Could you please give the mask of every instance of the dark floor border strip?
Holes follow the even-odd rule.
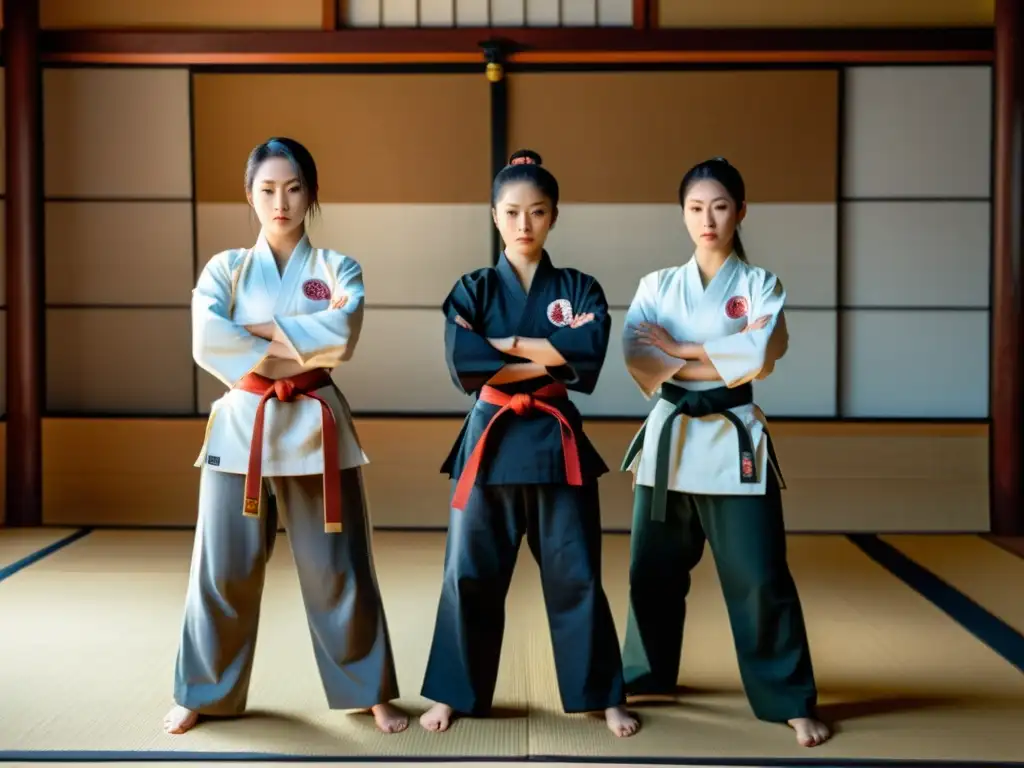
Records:
[[[10,565],[0,568],[0,582],[26,568],[88,535],[93,530],[90,528],[82,528],[69,535],[40,549]]]
[[[376,763],[559,763],[582,764],[618,764],[672,766],[745,766],[761,768],[769,766],[773,768],[815,766],[823,768],[890,768],[963,768],[965,761],[916,759],[796,758],[651,757],[631,756],[584,757],[575,755],[471,756],[462,755],[448,756],[356,755],[298,755],[269,753],[219,752],[192,752],[70,751],[0,751],[0,762],[174,762],[210,761],[215,762]],[[970,764],[982,768],[1022,768],[1024,762],[984,761],[971,759]]]
[[[891,545],[872,534],[850,534],[847,538],[870,558],[887,570],[945,613],[967,631],[1017,669],[1024,673],[1024,636],[951,585]]]

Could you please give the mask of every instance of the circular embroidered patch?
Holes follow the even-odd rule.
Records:
[[[304,295],[311,300],[317,301],[328,300],[331,294],[329,287],[324,281],[317,279],[309,279],[303,283],[302,288]]]
[[[569,301],[565,299],[558,299],[549,304],[547,311],[547,317],[552,324],[562,327],[569,325],[573,320],[572,307]]]
[[[732,319],[738,319],[746,316],[748,312],[748,304],[747,299],[741,296],[734,296],[727,301],[725,309],[726,316]]]

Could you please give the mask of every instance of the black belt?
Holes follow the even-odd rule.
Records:
[[[668,383],[664,383],[658,396],[676,406],[664,421],[658,441],[651,515],[653,520],[664,521],[667,492],[672,430],[672,421],[682,414],[695,419],[713,415],[720,415],[729,420],[736,428],[739,443],[738,462],[741,484],[758,483],[752,438],[742,421],[730,409],[753,403],[753,386],[749,383],[734,388],[722,387],[706,390],[691,390]],[[647,426],[646,422],[631,442],[621,467],[624,472],[642,448]],[[777,469],[778,463],[769,437],[768,446],[769,456]]]

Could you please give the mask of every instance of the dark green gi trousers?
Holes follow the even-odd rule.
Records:
[[[786,544],[780,488],[774,472],[769,468],[765,495],[695,495],[668,491],[663,522],[651,518],[653,488],[641,485],[635,488],[631,548],[629,611],[623,661],[628,694],[673,694],[678,684],[687,596],[691,583],[691,571],[700,561],[707,541],[711,547],[727,605],[743,685],[754,714],[761,720],[780,722],[814,715],[817,695],[807,635],[798,594],[786,560]]]

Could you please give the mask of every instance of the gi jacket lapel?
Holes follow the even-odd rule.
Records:
[[[523,287],[503,252],[496,269],[511,300],[509,306],[510,323],[514,328],[517,335],[542,337],[547,334],[538,334],[537,329],[541,328],[540,318],[546,318],[546,308],[542,305],[550,296],[552,282],[557,278],[557,271],[552,264],[549,254],[543,251],[528,292]]]

